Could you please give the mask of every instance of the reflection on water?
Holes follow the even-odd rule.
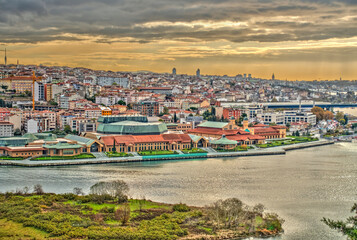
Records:
[[[80,187],[87,191],[94,182],[118,179],[123,179],[129,183],[132,197],[145,197],[152,200],[170,203],[184,202],[188,204],[202,206],[222,198],[236,197],[248,204],[264,203],[268,210],[277,213],[287,221],[284,223],[285,235],[276,239],[345,239],[322,224],[320,220],[323,216],[338,219],[342,219],[348,216],[350,208],[357,199],[357,157],[357,144],[347,143],[342,143],[334,145],[288,152],[287,155],[256,157],[248,157],[178,161],[150,162],[119,164],[34,168],[0,167],[0,191],[14,190],[18,187],[39,183],[43,185],[45,191],[61,193],[71,191],[75,187]]]

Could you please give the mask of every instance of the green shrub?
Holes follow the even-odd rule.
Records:
[[[183,212],[189,212],[190,210],[190,208],[185,204],[179,203],[181,204],[177,204],[173,205],[173,209],[174,211]]]

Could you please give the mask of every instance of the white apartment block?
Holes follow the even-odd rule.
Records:
[[[6,122],[2,121],[1,123],[0,121],[0,137],[10,137],[14,136],[14,125],[12,123],[8,122]]]
[[[257,114],[257,119],[261,121],[262,123],[267,124],[274,123],[279,125],[283,125],[285,122],[285,117],[284,113],[278,112],[277,113],[273,112],[268,112],[264,113],[261,113]]]
[[[312,125],[316,125],[316,115],[310,112],[291,111],[286,111],[284,112],[285,118],[285,124],[295,122],[306,122]]]
[[[114,77],[103,76],[99,76],[98,78],[97,76],[97,84],[101,86],[109,86],[116,85],[124,88],[128,88],[129,86],[129,82],[128,78]]]
[[[265,124],[275,123],[279,125],[281,125],[296,122],[305,122],[312,125],[316,125],[316,115],[310,112],[290,111],[286,111],[282,112],[269,112],[257,114],[257,119],[264,123]]]

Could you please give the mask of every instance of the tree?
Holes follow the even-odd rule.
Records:
[[[119,100],[118,103],[120,105],[124,105],[125,107],[126,103],[126,102],[122,100]]]
[[[343,112],[339,112],[335,115],[335,119],[339,122],[343,119],[344,119],[344,115]]]
[[[222,225],[226,228],[228,228],[239,225],[239,220],[241,220],[243,211],[243,202],[236,198],[228,198],[230,199],[223,200],[219,200],[212,204],[209,208],[209,215],[212,219],[214,222],[216,226],[215,227],[219,229]]]
[[[44,194],[44,192],[42,186],[43,185],[37,184],[35,186],[34,184],[33,191],[35,194],[40,195]]]
[[[29,97],[33,96],[32,95],[32,92],[31,91],[25,90],[25,95]]]
[[[357,203],[355,203],[351,209],[351,212],[356,214],[356,215],[348,218],[344,221],[339,220],[337,221],[325,218],[322,219],[322,223],[323,222],[332,229],[336,230],[347,236],[348,238],[352,240],[356,240],[357,239]]]
[[[113,141],[113,151],[112,152],[116,153],[116,150],[115,139]]]
[[[49,101],[50,106],[51,105],[57,106],[59,104],[52,99]]]
[[[318,121],[320,121],[324,119],[324,110],[320,107],[315,106],[315,107],[312,108],[311,111],[314,115],[316,115],[317,122]]]
[[[128,203],[124,204],[117,209],[114,214],[116,220],[118,220],[122,225],[126,225],[128,222],[130,218],[130,207]]]
[[[167,115],[165,114],[169,114],[169,110],[168,107],[164,106],[163,113],[163,114]]]
[[[332,120],[334,117],[333,113],[330,111],[325,111],[324,114],[324,119],[327,120]]]
[[[344,115],[345,124],[347,124],[349,120],[347,115]]]
[[[14,132],[14,135],[18,136],[21,135],[21,130],[18,128],[16,128]]]
[[[75,187],[73,190],[73,193],[76,195],[84,195],[84,191],[83,193],[82,188]]]
[[[176,112],[174,113],[173,122],[176,123],[177,121],[177,117]]]
[[[68,133],[72,133],[71,128],[69,125],[65,125],[64,128],[65,133],[70,134]]]
[[[126,202],[127,200],[127,194],[129,190],[129,187],[126,182],[125,182],[121,180],[115,180],[117,181],[105,182],[99,182],[90,187],[90,192],[91,194],[100,195],[109,195],[112,197],[118,198],[117,199],[119,203]]]

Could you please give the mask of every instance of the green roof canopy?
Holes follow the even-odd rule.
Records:
[[[92,139],[83,137],[75,135],[68,134],[63,138],[75,141],[81,144],[83,144],[87,146],[89,146],[95,141]]]
[[[226,122],[221,122],[209,121],[205,121],[198,125],[198,127],[202,127],[215,128],[219,128],[221,129],[225,127],[228,123]]]
[[[156,135],[161,134],[167,131],[167,128],[165,123],[161,122],[149,122],[147,123],[131,121],[122,121],[120,122],[113,123],[107,124],[99,124],[98,129],[97,127],[97,132],[101,133],[110,134],[131,135]]]
[[[227,139],[224,135],[219,139],[217,140],[213,140],[212,139],[211,144],[220,145],[236,145],[237,143],[237,141]]]
[[[83,148],[83,146],[78,144],[70,144],[66,142],[64,143],[65,142],[60,142],[60,143],[48,145],[43,145],[44,148],[51,149],[74,149]]]

